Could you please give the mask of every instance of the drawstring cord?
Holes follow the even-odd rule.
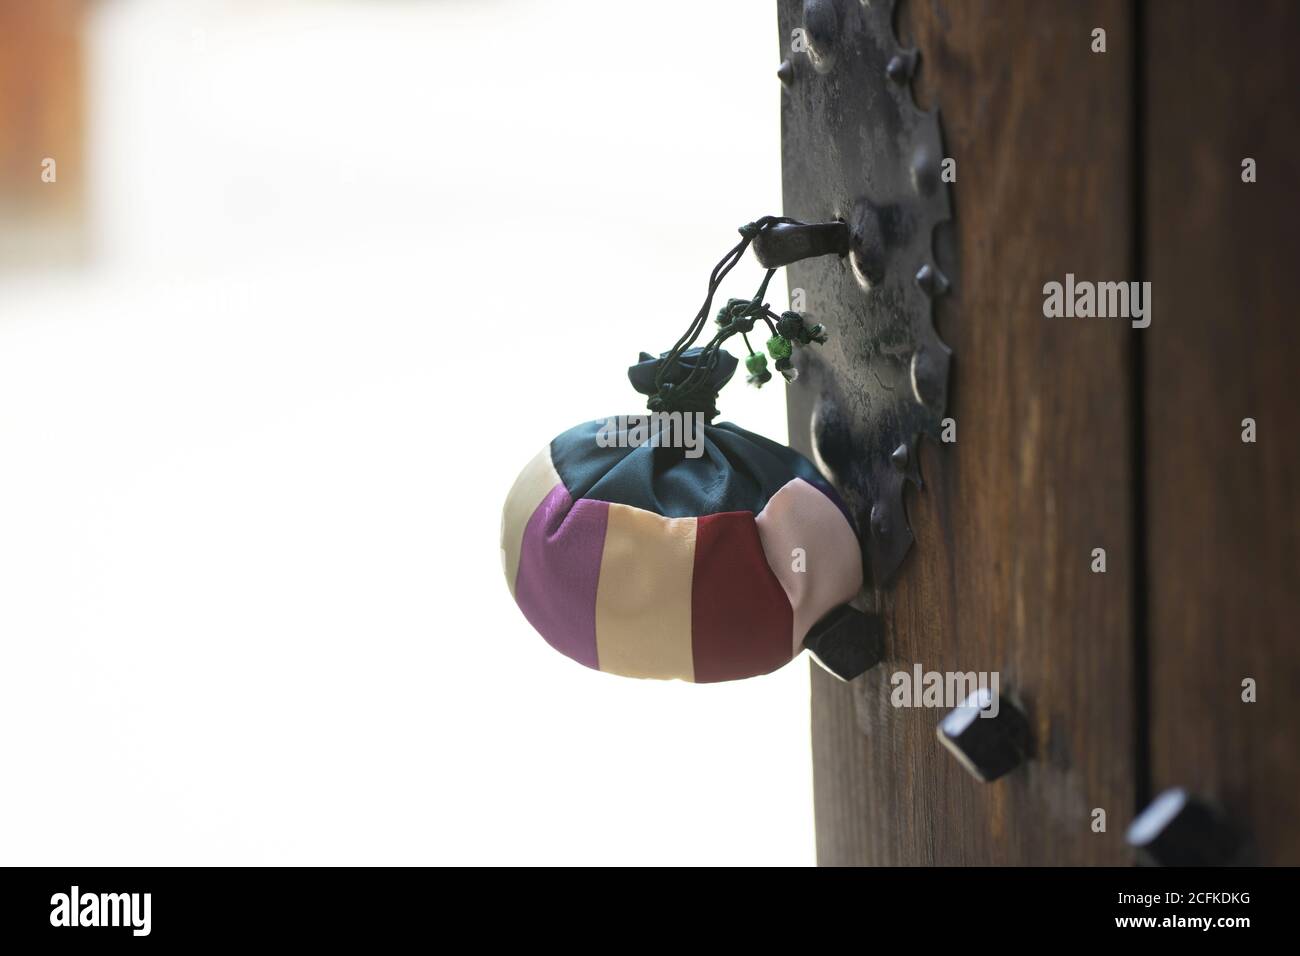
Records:
[[[767,357],[753,348],[747,336],[758,320],[764,321],[771,335],[766,344],[778,370],[787,381],[794,381],[797,375],[791,360],[794,345],[823,344],[827,338],[825,329],[821,324],[808,325],[800,313],[789,311],[776,315],[763,300],[776,269],[768,269],[755,295],[750,300],[733,298],[720,308],[715,319],[718,329],[702,350],[691,371],[679,382],[670,381],[683,355],[703,333],[718,288],[757,236],[764,230],[777,224],[798,222],[790,218],[766,216],[739,228],[741,239],[712,270],[704,303],[685,332],[659,364],[654,381],[655,389],[646,406],[653,412],[703,412],[709,420],[717,415],[716,402],[717,394],[710,383],[723,341],[740,334],[748,352],[746,363],[749,384],[760,387],[773,377],[767,369]]]

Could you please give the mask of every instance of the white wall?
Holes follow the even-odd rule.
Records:
[[[7,275],[0,288],[0,861],[8,864],[389,863],[812,863],[807,661],[764,679],[714,687],[637,682],[591,672],[551,651],[515,609],[500,574],[498,508],[518,468],[556,433],[581,420],[641,408],[624,375],[639,350],[667,349],[699,306],[708,272],[746,220],[780,209],[776,5],[746,0],[632,6],[600,0],[190,3],[120,0],[101,5],[91,32],[95,262],[87,272]],[[723,395],[724,418],[784,440],[784,399],[776,385],[757,393],[738,379]],[[749,261],[722,294],[751,294],[760,271]]]

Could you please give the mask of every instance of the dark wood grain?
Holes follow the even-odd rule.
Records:
[[[874,596],[888,623],[888,660],[850,686],[813,670],[813,733],[818,856],[822,864],[1066,864],[1126,862],[1122,831],[1134,805],[1133,548],[1131,335],[1126,322],[1042,317],[1042,286],[1070,272],[1091,279],[1133,279],[1132,10],[1121,2],[1050,4],[937,0],[912,4],[902,18],[903,33],[922,50],[921,96],[941,108],[947,153],[958,160],[953,242],[939,242],[939,263],[954,279],[954,292],[938,309],[938,330],[955,351],[950,413],[958,422],[958,444],[922,449],[925,489],[908,500],[916,542],[892,590]],[[999,671],[1005,692],[1026,709],[1037,743],[1035,760],[997,783],[979,784],[938,744],[934,731],[943,711],[891,707],[889,675],[916,662],[932,670]],[[807,451],[811,395],[791,388],[791,440]],[[817,185],[786,175],[786,207],[797,207]],[[1090,31],[1098,25],[1108,29],[1108,53],[1090,53]],[[1107,548],[1108,574],[1089,572],[1092,548]],[[1108,832],[1091,832],[1091,810],[1107,810]],[[783,17],[797,16],[797,4],[782,0]],[[797,265],[789,270],[792,287],[803,274]]]
[[[1300,56],[1300,6],[1289,2],[1253,3],[1238,10],[1216,2],[1150,3],[1147,28],[1146,247],[1157,312],[1145,338],[1152,780],[1155,789],[1184,785],[1220,802],[1235,821],[1253,833],[1260,862],[1300,865],[1300,657],[1295,633],[1300,616],[1300,407],[1296,392],[1300,342],[1295,276],[1300,240]],[[1259,424],[1256,444],[1241,443],[1241,420],[1250,416]],[[1258,681],[1258,703],[1241,702],[1241,681],[1248,676]],[[1242,158],[1258,161],[1258,183],[1241,182]]]

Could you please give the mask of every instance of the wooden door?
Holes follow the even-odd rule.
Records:
[[[813,672],[813,740],[818,857],[822,864],[1126,864],[1125,826],[1159,788],[1184,785],[1226,806],[1275,862],[1300,862],[1294,806],[1300,656],[1287,632],[1297,615],[1297,404],[1285,388],[1287,364],[1300,355],[1286,309],[1285,258],[1295,256],[1297,70],[1282,38],[1297,36],[1296,11],[1281,1],[1248,17],[1221,4],[928,0],[904,4],[895,19],[900,45],[921,50],[913,91],[920,106],[940,108],[946,155],[956,160],[951,231],[935,250],[954,287],[936,307],[936,328],[954,352],[948,413],[956,423],[956,443],[922,445],[923,488],[906,502],[916,544],[893,584],[870,594],[887,625],[887,660],[850,685]],[[976,781],[935,739],[941,710],[891,705],[891,675],[920,663],[927,671],[999,671],[1003,695],[1027,713],[1033,740],[1031,759],[992,784]],[[1044,318],[1044,284],[1069,275],[1096,281],[1152,281],[1152,324],[1143,330],[1116,318]],[[784,144],[786,210],[815,207],[816,195],[788,136]],[[791,442],[811,453],[809,422],[816,395],[796,385],[790,389]],[[782,57],[792,56],[790,27],[804,14],[799,0],[780,0]],[[1256,444],[1242,444],[1240,419],[1253,415],[1263,425]],[[1258,158],[1260,181],[1242,184],[1241,157]],[[1241,678],[1259,679],[1258,703],[1240,702]],[[815,280],[810,267],[790,267],[791,288]]]

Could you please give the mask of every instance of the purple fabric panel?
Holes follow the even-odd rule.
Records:
[[[589,667],[599,669],[596,635],[596,596],[608,517],[609,503],[582,499],[575,503],[561,483],[550,492],[529,519],[524,532],[515,593],[516,601],[530,623],[556,650]]]

